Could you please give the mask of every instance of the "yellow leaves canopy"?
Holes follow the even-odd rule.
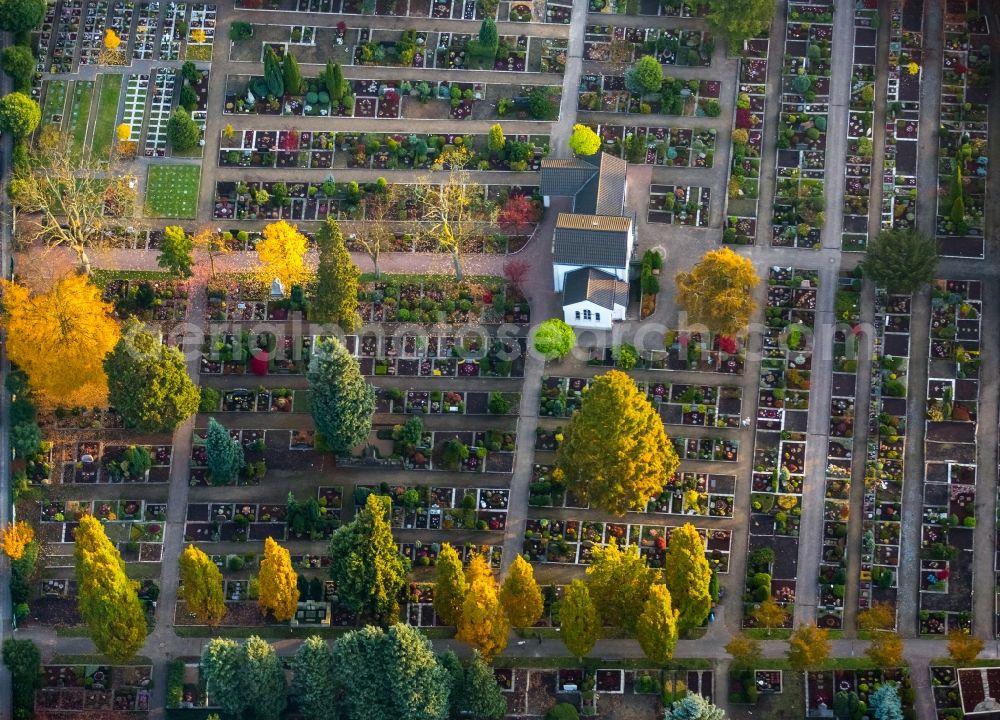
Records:
[[[470,578],[469,589],[464,600],[461,617],[458,624],[456,637],[478,649],[487,663],[506,648],[510,626],[499,600],[497,590],[497,584],[483,558],[477,555],[471,559],[466,578]]]
[[[0,547],[7,556],[13,560],[19,560],[23,555],[26,547],[34,538],[34,532],[32,527],[25,521],[17,521],[0,531]]]
[[[745,329],[756,307],[751,292],[761,282],[750,260],[735,253],[728,246],[718,250],[709,251],[689,272],[678,273],[676,277],[678,306],[688,314],[688,324],[703,324],[710,332],[730,336],[738,334]]]
[[[789,641],[788,659],[792,669],[803,671],[817,667],[829,657],[831,648],[828,631],[824,628],[819,628],[812,623],[799,626],[792,635]]]
[[[681,614],[680,624],[682,629],[698,627],[705,621],[711,609],[712,601],[709,589],[712,573],[705,555],[705,543],[695,527],[688,522],[671,533],[664,566],[666,584],[672,594],[674,606]]]
[[[196,615],[199,620],[209,625],[217,625],[225,617],[226,609],[224,598],[222,575],[215,563],[202,550],[191,544],[181,554],[179,562],[181,584],[179,595],[186,603],[188,610]]]
[[[268,536],[265,542],[264,557],[260,564],[259,583],[259,606],[264,613],[270,611],[278,621],[286,621],[294,617],[300,595],[297,585],[297,574],[291,564],[289,552]]]
[[[121,44],[121,39],[112,28],[107,28],[103,40],[105,48],[109,50],[116,50]]]
[[[455,549],[448,543],[444,543],[441,548],[436,565],[436,575],[433,602],[434,609],[446,625],[457,625],[460,618],[468,587],[460,557]]]
[[[103,366],[104,357],[113,349],[119,338],[119,326],[112,317],[113,307],[101,300],[101,291],[83,275],[73,275],[61,279],[50,292],[33,295],[23,286],[3,281],[3,309],[8,338],[8,352],[11,360],[25,372],[42,405],[71,407],[78,406],[100,407],[107,404],[108,385]]]
[[[662,420],[645,395],[639,392],[631,378],[623,372],[613,370],[597,378],[583,396],[581,408],[574,415],[565,431],[565,436],[557,454],[557,466],[565,472],[567,482],[592,503],[606,511],[621,515],[629,510],[644,511],[650,498],[660,493],[679,465],[676,453],[664,430]]]
[[[948,652],[950,657],[959,665],[967,665],[973,663],[982,651],[984,646],[983,641],[966,631],[957,629],[952,631],[948,635]]]
[[[122,123],[117,126],[116,130],[116,134],[118,141],[123,142],[129,140],[131,133],[131,128],[129,124],[125,123]]]
[[[102,523],[92,516],[86,515],[81,518],[75,533],[75,552],[76,577],[79,585],[78,600],[81,615],[87,624],[93,641],[99,651],[117,660],[125,659],[134,655],[145,641],[147,629],[145,616],[137,594],[137,583],[128,578],[119,552],[106,535]]]
[[[650,588],[650,592],[636,626],[636,635],[645,655],[650,661],[662,665],[668,663],[673,656],[678,638],[678,623],[679,611],[673,607],[670,592],[665,585],[655,585]]]
[[[540,589],[533,575],[533,567],[519,554],[514,561],[503,584],[500,596],[500,600],[510,622],[515,627],[529,627],[535,624],[541,616],[544,610],[544,603]]]
[[[304,259],[308,246],[307,238],[298,231],[297,227],[283,220],[267,225],[263,231],[263,239],[256,246],[259,259],[263,266],[260,272],[268,286],[275,277],[280,280],[286,293],[290,291],[292,285],[300,283],[307,277],[308,273]]]

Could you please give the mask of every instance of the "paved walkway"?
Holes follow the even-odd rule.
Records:
[[[909,378],[907,392],[907,430],[905,452],[902,516],[910,519],[901,526],[897,612],[898,626],[902,632],[913,633],[917,628],[919,576],[920,519],[923,511],[924,432],[926,413],[926,383],[929,363],[928,352],[930,294],[927,288],[915,295],[911,308]],[[938,3],[926,2],[923,26],[923,58],[921,71],[917,182],[917,229],[931,237],[935,235],[936,220],[938,127],[940,103],[942,28],[943,7]],[[939,268],[938,277],[950,277]]]
[[[834,15],[829,124],[827,137],[825,191],[826,222],[822,232],[823,247],[832,253],[827,263],[819,265],[820,284],[816,306],[809,408],[806,471],[802,492],[801,532],[799,536],[798,579],[795,590],[794,620],[797,624],[815,620],[818,601],[818,579],[823,540],[823,523],[830,416],[829,398],[832,394],[833,350],[834,331],[838,320],[833,311],[840,267],[839,251],[843,217],[844,174],[841,169],[845,163],[847,142],[846,133],[853,51],[853,7],[848,3],[837,3]],[[797,258],[790,252],[787,259],[798,265]]]

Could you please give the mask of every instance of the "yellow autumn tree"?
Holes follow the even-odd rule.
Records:
[[[665,585],[653,585],[636,624],[636,636],[647,658],[658,665],[665,665],[673,656],[678,638],[679,611],[673,607],[670,591]]]
[[[207,39],[207,35],[205,31],[200,28],[196,28],[191,31],[190,36],[192,42],[200,44],[204,44]]]
[[[485,559],[479,555],[474,555],[470,561],[465,575],[469,582],[469,590],[466,595],[458,624],[456,637],[478,649],[487,663],[506,648],[510,626],[499,600],[496,582]]]
[[[300,593],[297,586],[297,574],[291,564],[289,552],[269,537],[265,540],[264,557],[260,564],[259,581],[259,606],[265,614],[270,611],[278,621],[286,621],[294,617]]]
[[[580,409],[576,411],[564,432],[564,437],[556,458],[558,468],[564,472],[568,484],[593,505],[611,513],[622,515],[629,510],[644,511],[650,498],[658,494],[677,469],[679,462],[675,449],[665,433],[661,418],[644,393],[639,392],[633,380],[623,372],[613,370],[594,379],[593,384],[584,392]]]
[[[0,532],[0,547],[7,556],[13,560],[18,560],[22,558],[26,547],[34,538],[34,532],[32,527],[25,521],[18,521],[9,525]]]
[[[500,595],[500,600],[511,625],[515,627],[530,627],[538,621],[544,610],[544,603],[540,589],[533,575],[533,567],[519,554],[514,561],[503,584]]]
[[[831,646],[827,629],[817,627],[815,623],[809,623],[800,626],[795,630],[789,640],[789,648],[787,652],[788,661],[793,670],[803,671],[814,669],[824,662],[830,656]]]
[[[125,123],[122,123],[117,126],[116,131],[116,135],[119,142],[124,142],[130,139],[131,132],[131,128],[129,124]]]
[[[676,277],[677,293],[677,305],[688,314],[688,324],[702,324],[711,332],[727,336],[737,335],[745,329],[756,307],[751,291],[761,282],[750,260],[725,247],[707,252],[691,271],[678,273]]]
[[[468,585],[459,555],[455,549],[449,543],[445,543],[441,546],[436,565],[436,573],[433,602],[434,609],[446,625],[457,625],[468,589]]]
[[[307,277],[308,273],[304,259],[308,246],[307,238],[299,232],[296,226],[281,220],[264,227],[263,238],[256,246],[258,257],[262,265],[260,272],[265,282],[269,284],[275,278],[280,280],[286,293],[290,291],[292,285],[300,283]]]
[[[107,28],[104,37],[103,42],[106,49],[111,50],[117,50],[122,41],[113,28]]]
[[[107,404],[108,385],[103,365],[104,358],[115,346],[119,338],[119,327],[112,317],[113,307],[101,300],[101,291],[83,275],[72,275],[59,280],[49,292],[32,294],[26,287],[3,281],[3,307],[9,356],[26,374],[40,402],[47,406],[75,407],[80,406],[101,407]]]
[[[191,543],[182,553],[179,560],[181,586],[178,594],[185,602],[189,611],[193,613],[204,623],[213,626],[221,622],[226,613],[222,575],[218,568],[208,555]]]

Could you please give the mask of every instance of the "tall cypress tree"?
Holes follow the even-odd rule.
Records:
[[[332,60],[328,60],[326,66],[323,79],[330,97],[332,101],[336,102],[343,98],[345,90],[345,83],[343,73],[340,65]]]
[[[285,91],[290,95],[299,95],[303,94],[303,81],[297,60],[291,52],[286,52],[282,62],[282,74]]]
[[[276,97],[282,97],[285,91],[284,78],[281,62],[278,58],[272,47],[268,45],[265,50],[264,55],[264,77],[269,93]]]
[[[311,402],[313,419],[327,446],[335,453],[345,453],[366,440],[371,429],[372,419],[375,409],[375,390],[362,377],[358,363],[335,337],[321,339],[316,345],[310,363],[308,378],[312,395]]]
[[[93,516],[86,515],[81,518],[75,533],[75,565],[77,581],[79,585],[78,598],[80,614],[89,627],[92,640],[100,652],[117,660],[123,660],[133,656],[144,643],[147,631],[146,619],[137,594],[137,584],[128,578],[119,552],[106,535],[102,523]]]
[[[357,299],[360,270],[353,262],[345,244],[339,224],[330,217],[320,229],[316,237],[319,258],[317,270],[317,281],[315,299],[313,306],[313,319],[324,323],[338,323],[349,332],[354,330],[361,324],[357,311]]]

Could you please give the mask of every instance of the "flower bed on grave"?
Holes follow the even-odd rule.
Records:
[[[841,245],[846,250],[861,250],[867,245],[868,237],[869,198],[872,179],[872,130],[874,114],[874,93],[875,67],[878,20],[874,11],[857,7],[854,13],[854,63],[852,67],[852,89],[848,123],[848,144],[845,171],[845,186],[843,208],[844,215]]]
[[[61,465],[61,483],[160,483],[169,481],[169,469],[171,464],[172,450],[170,446],[127,446],[95,441],[86,441],[73,444],[62,443],[56,448],[55,455]],[[40,472],[45,468],[37,465],[36,470]]]
[[[135,273],[99,270],[95,272],[95,283],[102,288],[102,297],[105,302],[112,303],[119,318],[133,316],[147,322],[177,322],[185,319],[187,310],[188,282],[170,280],[165,273],[162,279],[155,280],[130,278]]]
[[[782,104],[779,117],[775,199],[774,204],[772,245],[811,248],[819,247],[823,213],[823,191],[828,103],[833,32],[828,7],[789,3],[785,37],[785,56],[783,78],[783,91],[790,99]]]
[[[939,134],[939,194],[937,216],[937,235],[941,255],[984,258],[984,211],[986,178],[988,165],[988,109],[991,63],[987,24],[979,0],[962,0],[955,6],[949,6],[944,31],[943,71],[941,93],[941,130]]]
[[[673,526],[568,520],[528,517],[524,538],[523,553],[530,562],[585,565],[590,563],[593,549],[610,543],[613,537],[618,545],[632,544],[639,546],[641,555],[654,567],[662,567]],[[720,575],[728,572],[731,537],[731,530],[714,530],[698,529],[706,544],[706,558]]]
[[[71,665],[50,664],[41,666],[40,681],[34,693],[35,703],[42,713],[50,714],[96,714],[105,712],[113,714],[126,713],[147,713],[150,708],[152,680],[152,667],[148,665],[109,666],[105,665]]]
[[[825,627],[842,628],[847,564],[847,543],[850,508],[849,504],[853,459],[853,441],[857,371],[858,338],[853,332],[837,329],[834,335],[833,355],[835,359],[832,391],[830,428],[826,462],[823,544],[821,551],[818,582],[819,607],[817,611],[818,618]],[[849,272],[842,271],[835,303],[838,321],[855,327],[860,321],[860,281]],[[864,457],[859,457],[856,462],[864,463]]]
[[[651,223],[677,224],[693,227],[708,227],[710,216],[711,189],[707,187],[666,185],[653,183],[649,188],[649,199],[647,215],[647,221]]]

